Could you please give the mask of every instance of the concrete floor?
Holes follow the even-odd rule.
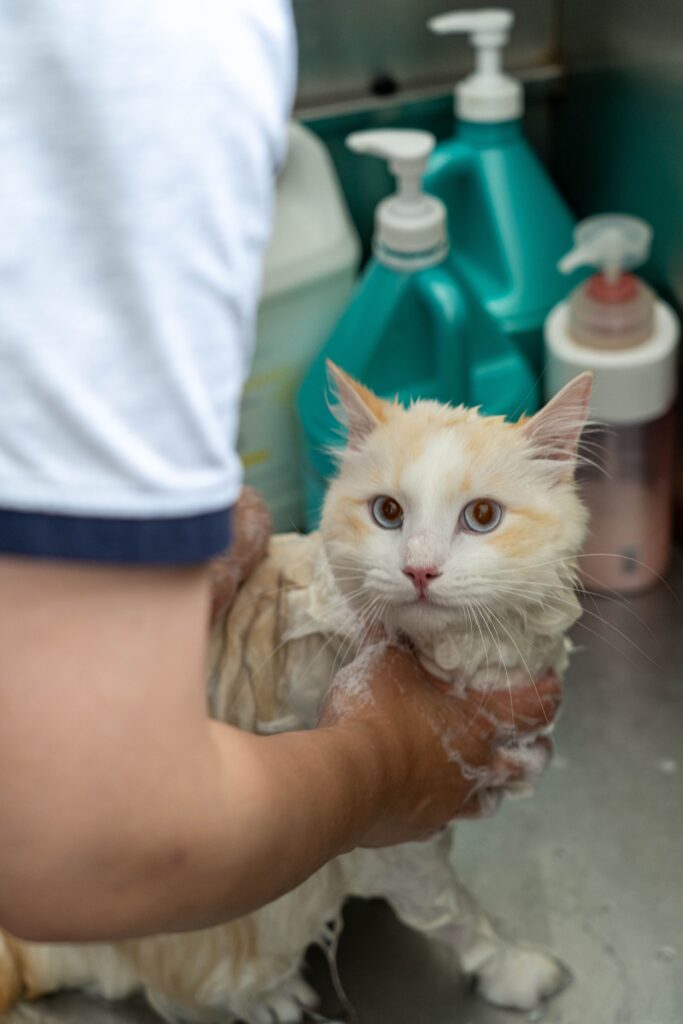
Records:
[[[383,903],[351,904],[340,954],[340,972],[361,1024],[516,1024],[527,1019],[552,1024],[683,1024],[683,559],[678,555],[670,576],[671,592],[664,587],[632,601],[588,600],[587,612],[574,637],[578,646],[567,683],[566,706],[556,732],[557,756],[533,798],[508,802],[492,822],[461,824],[458,839],[458,870],[505,929],[521,938],[549,945],[572,967],[573,985],[538,1012],[527,1015],[495,1010],[482,1003],[455,974],[439,950],[398,924]],[[72,994],[14,1012],[6,1024],[155,1024],[157,1018],[139,1004],[109,1008]]]

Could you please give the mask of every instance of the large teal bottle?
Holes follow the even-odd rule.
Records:
[[[482,405],[488,413],[512,416],[528,409],[534,381],[530,368],[478,300],[463,274],[454,267],[448,255],[445,208],[438,199],[424,195],[421,186],[422,173],[435,139],[427,132],[382,130],[352,134],[348,141],[352,149],[386,157],[399,181],[399,192],[381,202],[376,213],[375,251],[344,314],[305,377],[297,401],[304,437],[306,524],[309,529],[317,525],[326,485],[335,468],[331,448],[342,443],[339,426],[330,410],[326,366],[328,358],[379,395],[407,403],[416,398],[431,398],[454,404]]]
[[[523,93],[520,83],[501,71],[501,52],[513,23],[513,12],[498,8],[455,12],[433,18],[428,26],[437,33],[463,32],[470,35],[476,54],[476,71],[455,88],[455,105],[458,122],[455,136],[435,149],[425,177],[425,188],[442,199],[447,207],[453,258],[467,278],[475,292],[506,335],[528,361],[535,378],[541,375],[543,350],[542,329],[547,312],[566,294],[566,283],[556,266],[572,243],[574,219],[522,132]],[[534,399],[540,401],[542,388],[536,386]]]

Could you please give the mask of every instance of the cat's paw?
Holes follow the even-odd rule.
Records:
[[[551,954],[532,946],[500,943],[493,956],[480,966],[475,973],[479,993],[489,1002],[496,1006],[520,1010],[533,1010],[545,999],[557,994],[571,982],[571,973],[565,965]]]
[[[261,1001],[250,1009],[248,1017],[249,1024],[298,1024],[302,1021],[307,1010],[315,1010],[319,1002],[317,994],[300,976],[296,975],[283,982],[267,993]]]

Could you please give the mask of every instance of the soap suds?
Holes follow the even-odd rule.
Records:
[[[483,785],[495,781],[493,772],[489,769],[471,765],[465,761],[457,746],[457,737],[452,729],[447,729],[440,736],[441,745],[447,756],[448,761],[457,765],[463,778]]]
[[[353,707],[363,706],[374,703],[372,692],[369,684],[378,662],[386,652],[388,644],[383,641],[378,643],[371,644],[364,648],[354,661],[347,665],[337,672],[329,692],[329,698],[332,707],[337,714],[341,714]]]
[[[546,746],[532,742],[522,742],[516,747],[506,746],[502,748],[508,758],[519,765],[523,769],[526,782],[536,781],[543,773],[547,767],[551,757],[551,753]]]

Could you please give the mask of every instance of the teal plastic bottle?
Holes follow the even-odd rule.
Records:
[[[521,84],[501,70],[501,54],[515,18],[510,10],[497,8],[454,12],[431,19],[428,26],[437,33],[468,33],[476,51],[476,70],[455,88],[455,109],[458,123],[455,136],[436,148],[425,175],[425,188],[442,199],[447,207],[453,258],[506,336],[528,360],[535,378],[541,375],[543,367],[543,324],[548,311],[565,296],[566,284],[556,264],[572,243],[574,219],[522,132],[523,94]],[[535,388],[535,402],[541,401],[541,386]]]
[[[330,410],[326,365],[328,358],[381,396],[407,402],[419,398],[431,398],[454,404],[482,405],[490,414],[515,415],[526,409],[535,382],[527,364],[479,302],[470,286],[449,260],[444,203],[422,192],[422,175],[435,139],[423,131],[380,130],[356,133],[347,140],[352,150],[386,157],[398,181],[398,192],[378,204],[373,259],[369,262],[350,303],[304,379],[298,398],[298,410],[304,436],[304,481],[307,529],[316,528],[326,485],[335,468],[331,447],[342,442],[339,425]]]

